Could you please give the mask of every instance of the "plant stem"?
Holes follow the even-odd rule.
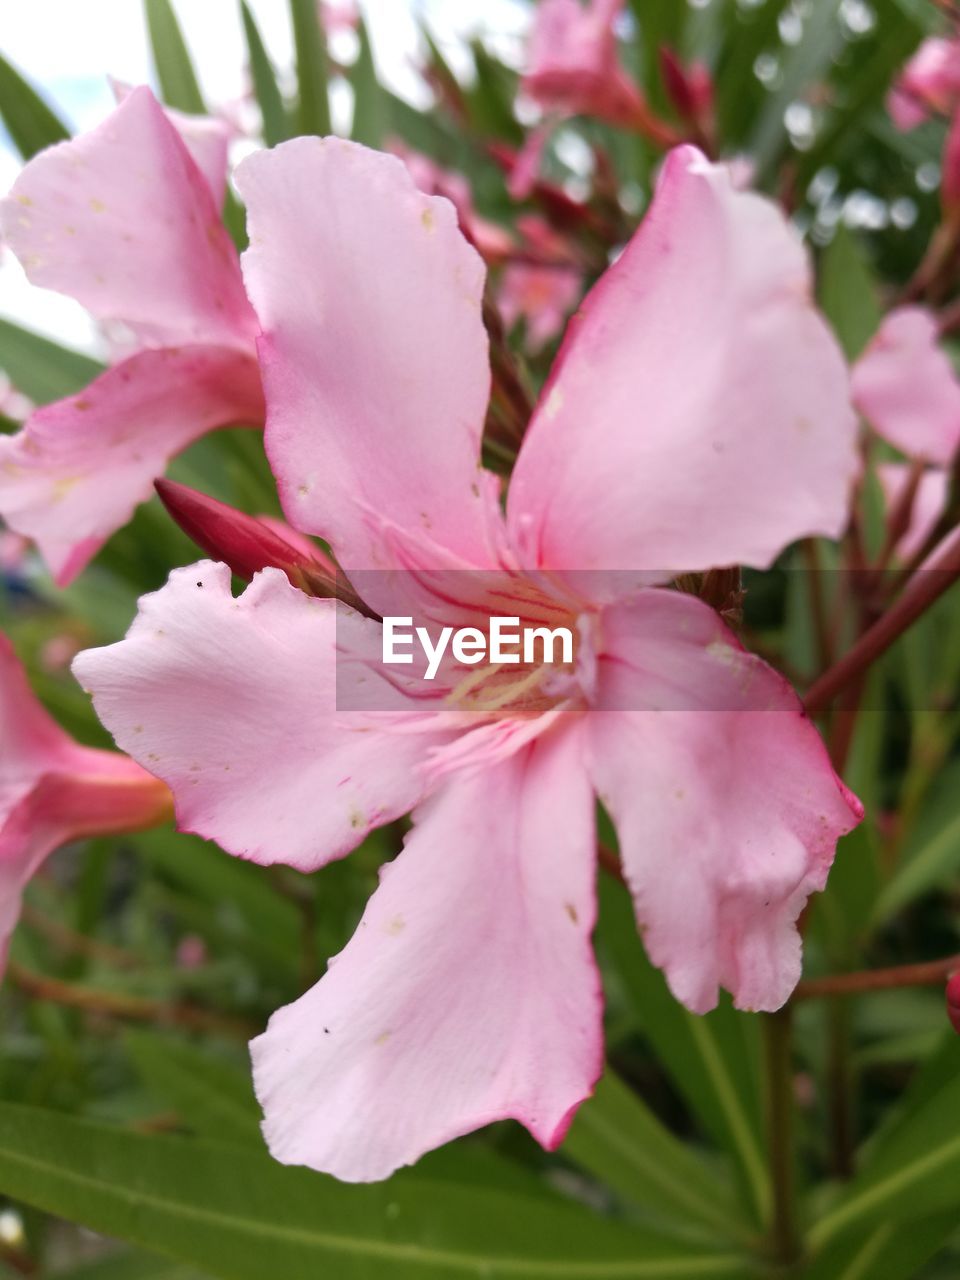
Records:
[[[857,679],[921,616],[960,578],[960,539],[952,537],[946,540],[926,568],[920,570],[910,578],[901,596],[879,620],[866,630],[844,656],[818,678],[807,692],[804,702],[807,713],[812,717],[820,715],[841,691]]]
[[[801,981],[793,993],[792,1002],[823,997],[858,994],[912,986],[933,985],[946,980],[953,972],[960,971],[960,953],[943,959],[888,968],[825,976]]]
[[[66,982],[28,970],[14,961],[9,961],[6,974],[14,984],[28,996],[103,1016],[177,1025],[191,1029],[217,1031],[247,1039],[262,1029],[244,1020],[217,1013],[187,1003],[170,1003],[140,996],[102,990]]]
[[[776,1012],[763,1016],[767,1096],[767,1123],[772,1201],[769,1241],[771,1255],[780,1264],[788,1266],[798,1259],[801,1249],[795,1218],[794,1127],[793,1077],[791,1055],[792,1014],[789,1005]]]

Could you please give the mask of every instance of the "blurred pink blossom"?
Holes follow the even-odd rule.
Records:
[[[889,94],[887,104],[893,122],[901,130],[909,130],[920,124],[932,113],[952,115],[960,100],[960,39],[930,37],[923,42],[901,72]]]
[[[930,311],[918,306],[903,306],[890,312],[852,370],[852,389],[855,405],[877,434],[910,457],[921,458],[941,466],[949,465],[960,445],[960,382],[946,353],[940,347],[937,321]]]

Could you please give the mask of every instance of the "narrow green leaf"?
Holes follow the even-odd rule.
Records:
[[[703,1017],[690,1014],[670,993],[661,974],[647,960],[637,930],[627,890],[605,878],[600,882],[601,922],[599,936],[613,954],[621,978],[631,997],[643,1030],[667,1072],[706,1131],[735,1159],[755,1220],[764,1221],[769,1203],[769,1185],[763,1146],[759,1080],[760,1070],[756,1023],[748,1015],[736,1014],[727,1003]]]
[[[937,886],[950,883],[960,865],[960,815],[956,806],[957,787],[960,782],[960,762],[954,762],[945,768],[928,803],[928,810],[907,841],[897,871],[878,896],[873,914],[874,923],[879,924],[889,919],[915,899]]]
[[[351,81],[354,92],[354,109],[352,127],[352,139],[372,147],[381,147],[388,130],[389,104],[377,76],[372,47],[366,23],[361,16],[358,24],[359,52],[351,74]]]
[[[809,86],[821,80],[844,44],[843,28],[839,19],[839,5],[837,0],[813,0],[805,19],[802,40],[783,55],[783,69],[778,88],[771,94],[759,116],[751,138],[750,150],[756,165],[758,184],[768,175],[788,142],[786,123],[786,111],[794,101],[801,100]]]
[[[822,1247],[852,1228],[881,1223],[889,1219],[905,1220],[939,1212],[956,1205],[956,1188],[960,1179],[960,1075],[956,1075],[929,1098],[906,1122],[876,1144],[868,1164],[836,1204],[815,1223],[809,1236],[814,1247]]]
[[[103,366],[86,355],[67,349],[44,337],[0,317],[0,368],[6,372],[16,388],[38,404],[44,404],[78,392],[103,371]]]
[[[834,238],[821,255],[819,266],[819,304],[830,322],[848,359],[852,361],[859,355],[878,328],[882,314],[875,278],[859,243],[850,231],[842,225],[837,228]]]
[[[67,1271],[58,1271],[50,1280],[207,1280],[207,1276],[193,1268],[167,1258],[153,1256],[138,1252],[123,1252],[95,1262],[85,1264]]]
[[[249,1070],[243,1071],[223,1060],[181,1041],[144,1031],[129,1031],[124,1038],[138,1073],[157,1098],[174,1109],[180,1119],[200,1136],[219,1140],[260,1145],[259,1110],[253,1093]]]
[[[895,1221],[885,1222],[864,1232],[850,1234],[815,1260],[804,1272],[804,1280],[881,1280],[915,1280],[924,1264],[932,1258],[956,1231],[957,1219],[956,1212],[951,1210],[905,1224]]]
[[[230,1280],[262,1280],[267,1275],[302,1280],[334,1275],[339,1280],[411,1280],[484,1278],[491,1280],[695,1280],[699,1277],[744,1278],[745,1261],[736,1255],[699,1252],[652,1233],[603,1220],[572,1204],[556,1205],[544,1199],[430,1182],[405,1174],[379,1185],[348,1186],[302,1169],[280,1166],[265,1154],[188,1139],[131,1133],[37,1109],[0,1104],[0,1189],[12,1197],[139,1246],[165,1253]]]
[[[201,115],[207,113],[197,79],[171,0],[144,0],[146,17],[154,63],[163,98],[167,105],[188,113]]]
[[[705,1169],[689,1148],[670,1133],[632,1090],[608,1067],[592,1098],[582,1106],[564,1143],[564,1153],[623,1197],[656,1216],[658,1225],[674,1221],[686,1232],[705,1231],[714,1238],[744,1242],[752,1235],[727,1187]]]
[[[294,40],[298,86],[298,133],[328,135],[332,131],[329,102],[326,43],[316,0],[289,0]]]
[[[56,114],[10,63],[0,55],[0,117],[22,158],[26,161],[45,147],[69,138],[69,131]]]
[[[246,0],[241,0],[240,6],[255,94],[261,113],[263,138],[269,148],[290,137],[289,123],[285,106],[272,65],[253,15]]]

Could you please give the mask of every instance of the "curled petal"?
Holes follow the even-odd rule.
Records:
[[[591,1092],[602,1066],[601,995],[589,940],[595,914],[593,883],[593,801],[579,758],[577,733],[560,733],[484,773],[456,777],[422,808],[401,855],[387,868],[353,938],[312,991],[274,1015],[265,1033],[252,1043],[256,1089],[266,1115],[264,1131],[273,1154],[284,1163],[308,1165],[349,1181],[374,1181],[456,1136],[505,1117],[517,1118],[549,1149],[561,1142],[576,1108]]]
[[[263,330],[260,347],[268,409],[266,444],[288,519],[302,530],[327,538],[345,571],[385,567],[381,521],[423,533],[470,564],[489,564],[490,491],[477,480],[480,440],[489,390],[487,343],[481,317],[484,267],[458,229],[455,209],[447,200],[420,194],[400,160],[336,138],[301,138],[249,157],[238,169],[237,180],[248,209],[252,245],[244,256],[244,275]]]
[[[648,571],[661,577],[735,562],[765,567],[792,540],[815,532],[835,537],[846,523],[851,481],[856,472],[855,429],[844,362],[830,333],[810,302],[810,269],[802,245],[775,205],[756,195],[734,190],[726,167],[710,165],[691,147],[669,154],[652,207],[622,256],[604,275],[574,317],[527,434],[513,477],[508,502],[508,522],[525,564],[552,568]]]
[[[940,465],[948,465],[960,445],[960,385],[950,361],[938,344],[938,327],[934,316],[924,308],[909,306],[891,311],[853,370],[852,383],[855,405],[879,435],[911,457],[921,457]]]
[[[252,356],[229,348],[199,347],[142,351],[103,373],[82,392],[36,411],[17,435],[0,438],[0,513],[14,531],[34,539],[59,585],[67,585],[86,565],[110,535],[127,522],[138,504],[151,496],[153,481],[163,473],[169,460],[206,431],[232,423],[255,424],[263,420],[264,410],[257,366]]]
[[[210,189],[183,141],[148,88],[136,88],[96,129],[43,151],[26,165],[0,209],[0,232],[21,261],[31,282],[75,297],[100,320],[125,322],[149,345],[214,342],[250,346],[257,330],[243,290],[235,250],[223,225]]]
[[[786,1000],[801,974],[801,940],[794,924],[809,894],[824,887],[838,838],[858,823],[863,808],[835,775],[820,738],[784,680],[761,661],[743,651],[716,615],[696,598],[656,588],[604,612],[597,709],[588,717],[590,768],[596,789],[616,824],[624,869],[650,959],[664,970],[673,994],[696,1013],[713,1008],[721,985],[731,991],[739,1008],[774,1010]]]
[[[427,792],[422,762],[428,749],[447,740],[439,731],[392,732],[401,720],[407,730],[412,704],[379,680],[368,664],[350,665],[343,654],[380,648],[380,627],[332,601],[308,597],[290,585],[280,569],[264,569],[237,600],[231,594],[228,566],[203,562],[174,572],[165,587],[141,600],[139,613],[125,639],[105,648],[85,651],[74,660],[74,673],[93,697],[97,713],[122,748],[169,785],[174,795],[179,827],[217,841],[228,852],[263,863],[284,862],[307,872],[350,851],[375,827],[408,812]],[[377,712],[338,709],[338,697],[357,709],[360,696],[347,697],[346,683],[360,680]]]

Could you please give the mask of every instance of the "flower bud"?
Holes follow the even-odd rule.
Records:
[[[960,1035],[960,971],[952,974],[948,979],[946,987],[946,994],[947,1014],[955,1031]]]

